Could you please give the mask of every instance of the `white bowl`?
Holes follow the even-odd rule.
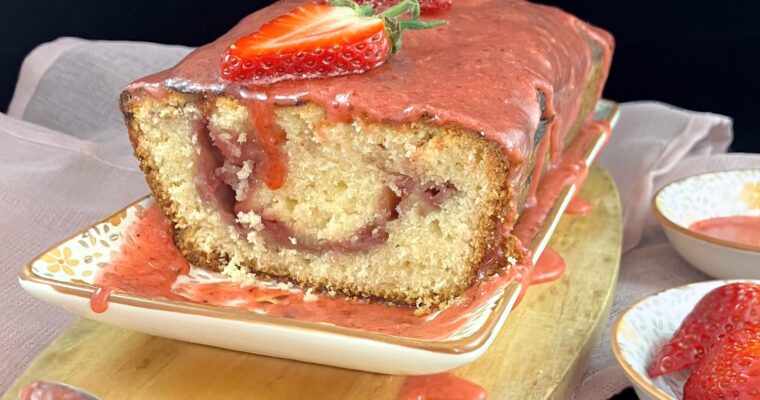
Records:
[[[693,266],[708,275],[724,279],[760,279],[760,246],[722,240],[689,229],[690,225],[698,221],[716,217],[733,216],[760,216],[760,169],[750,169],[708,173],[694,176],[670,183],[661,189],[653,198],[653,211],[671,243],[678,253]]]
[[[686,316],[701,298],[715,288],[736,281],[720,280],[696,283],[670,289],[642,298],[622,313],[611,329],[611,345],[615,358],[631,382],[640,400],[658,400],[681,399],[683,386],[690,373],[690,368],[652,379],[646,374],[646,368],[659,349],[673,334]],[[760,281],[749,281],[756,283]]]

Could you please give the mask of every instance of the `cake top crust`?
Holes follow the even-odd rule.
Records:
[[[211,43],[196,49],[174,67],[135,81],[126,90],[134,92],[144,88],[148,93],[165,88],[188,92],[213,92],[226,93],[240,98],[272,101],[276,104],[289,105],[309,100],[324,107],[329,118],[360,116],[369,120],[394,123],[426,121],[438,124],[453,124],[476,132],[501,144],[509,159],[518,163],[526,158],[533,149],[533,136],[542,118],[552,120],[551,130],[561,137],[566,133],[579,109],[581,93],[592,67],[594,56],[590,41],[596,43],[608,65],[613,45],[612,36],[556,8],[519,1],[491,0],[456,0],[452,10],[433,16],[447,21],[447,25],[435,29],[409,32],[405,36],[401,51],[393,56],[382,66],[361,74],[330,78],[282,81],[268,85],[242,85],[220,79],[219,64],[227,47],[240,37],[255,31],[263,24],[303,4],[303,0],[284,0],[276,3],[246,17],[228,33]],[[542,92],[546,100],[543,115],[538,93]]]

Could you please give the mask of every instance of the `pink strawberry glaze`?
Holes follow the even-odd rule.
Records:
[[[722,240],[753,246],[760,246],[760,216],[740,216],[717,217],[698,221],[690,225],[689,229],[696,232]]]
[[[96,278],[97,289],[91,298],[91,308],[94,312],[101,313],[107,311],[109,295],[114,291],[150,297],[161,297],[172,300],[187,300],[172,291],[172,285],[178,276],[188,274],[189,264],[172,242],[172,234],[159,210],[156,206],[151,206],[143,212],[138,222],[129,227],[129,238],[125,241],[116,257],[105,267],[98,271]]]
[[[95,280],[97,288],[90,301],[94,312],[106,312],[108,297],[114,291],[152,298],[161,298],[249,310],[268,315],[314,322],[322,322],[350,328],[420,339],[435,339],[445,337],[467,321],[473,310],[491,298],[493,293],[513,281],[523,284],[520,299],[529,285],[559,278],[565,267],[561,257],[547,248],[535,270],[527,265],[519,264],[475,284],[447,309],[428,316],[415,315],[413,307],[390,305],[379,302],[354,300],[339,296],[318,295],[305,297],[303,292],[228,283],[196,283],[182,277],[188,273],[188,264],[171,241],[171,228],[164,220],[157,206],[153,205],[146,209],[138,220],[128,228],[125,241],[118,256],[98,273]]]
[[[600,132],[607,138],[612,128],[607,123],[595,122],[588,122],[582,128],[573,141],[562,154],[558,163],[545,174],[536,191],[534,205],[523,210],[511,234],[517,237],[522,243],[527,244],[535,236],[543,221],[563,189],[573,183],[579,190],[588,173],[588,167],[584,160],[587,151],[597,139]]]
[[[397,400],[418,400],[422,399],[429,400],[487,400],[487,393],[484,388],[475,383],[456,376],[450,373],[441,373],[441,374],[422,376],[408,376],[405,380]]]
[[[566,208],[565,213],[572,215],[588,215],[593,209],[593,205],[588,199],[580,197],[576,194]]]
[[[452,306],[431,316],[417,316],[413,307],[390,305],[375,301],[350,299],[340,296],[322,295],[305,297],[303,291],[225,283],[195,283],[183,278],[188,272],[188,264],[171,241],[172,229],[164,220],[157,206],[153,205],[143,211],[143,215],[127,230],[125,242],[118,256],[108,265],[99,271],[95,279],[97,289],[90,300],[93,311],[100,312],[107,310],[108,295],[115,291],[153,298],[161,298],[249,310],[269,315],[313,322],[322,322],[350,328],[420,339],[434,339],[444,337],[468,321],[468,316],[472,310],[487,301],[493,293],[511,281],[516,280],[526,286],[530,278],[530,269],[519,265],[478,283],[466,291]]]
[[[566,268],[566,263],[560,254],[550,247],[546,247],[542,253],[538,261],[533,268],[531,284],[540,284],[558,279],[563,275]]]

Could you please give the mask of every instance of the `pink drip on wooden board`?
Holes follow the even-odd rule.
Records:
[[[735,216],[718,217],[698,221],[690,225],[688,229],[702,234],[722,240],[753,246],[760,246],[760,216],[745,216],[739,215]]]
[[[532,275],[531,284],[538,284],[552,281],[558,279],[563,275],[566,268],[566,264],[563,258],[560,254],[550,247],[546,247],[534,267]]]
[[[577,195],[572,198],[565,211],[566,214],[584,216],[590,214],[593,209],[593,204],[587,199]]]
[[[475,383],[456,376],[449,372],[434,375],[416,376],[407,376],[397,400],[483,400],[487,399],[487,393],[485,389]],[[531,277],[523,279],[529,280],[531,285],[549,282],[560,278],[564,273],[566,265],[561,255],[552,248],[546,247],[532,271],[528,272]],[[516,304],[521,300],[525,292],[524,289],[520,294]]]
[[[449,372],[440,374],[421,376],[407,376],[397,400],[487,400],[487,391],[478,384],[459,377]]]

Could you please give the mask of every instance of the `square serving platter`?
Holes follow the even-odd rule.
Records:
[[[129,239],[128,230],[142,215],[141,211],[154,203],[149,195],[133,203],[109,217],[87,228],[41,254],[26,265],[18,276],[21,286],[34,297],[86,318],[158,336],[251,353],[379,373],[412,375],[429,374],[450,370],[475,360],[487,350],[506,320],[522,288],[515,282],[505,284],[461,318],[466,320],[442,336],[434,339],[419,339],[284,317],[276,317],[239,309],[116,292],[111,294],[107,311],[101,314],[91,311],[90,299],[97,288],[94,281],[98,271],[118,256],[123,243]],[[577,190],[574,182],[563,189],[530,246],[534,263],[542,253],[568,204]],[[618,104],[602,99],[596,106],[594,119],[614,125],[618,115]],[[605,133],[601,131],[585,152],[585,162],[589,165],[595,160],[606,140]],[[192,266],[188,277],[200,282],[218,282],[227,278]],[[275,282],[263,280],[255,284],[273,287]],[[299,288],[282,288],[291,292]],[[433,314],[422,318],[436,318]]]

